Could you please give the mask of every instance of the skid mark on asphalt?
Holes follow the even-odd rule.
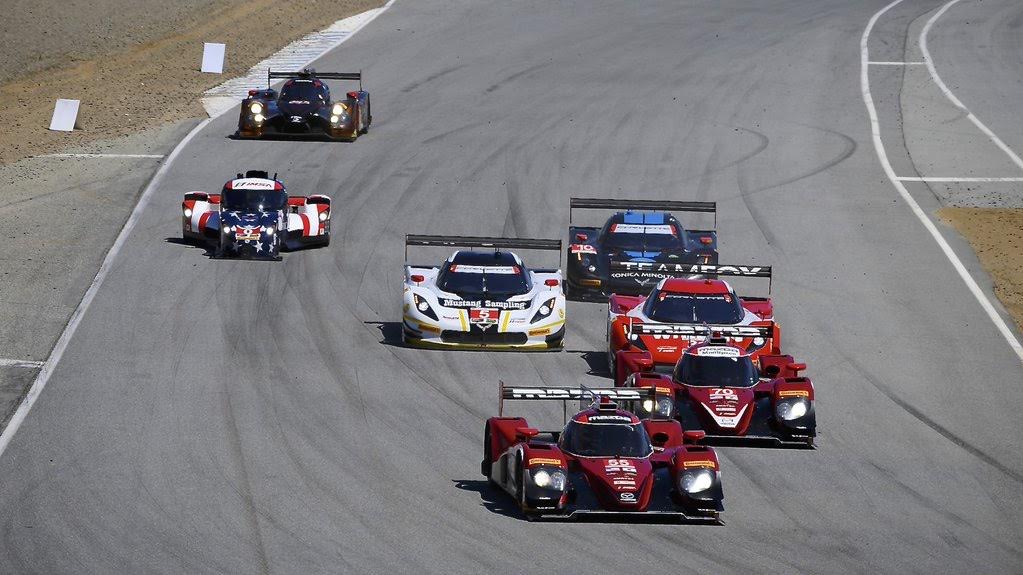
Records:
[[[868,382],[890,400],[916,419],[968,453],[1001,472],[1018,483],[1023,484],[1023,475],[1005,465],[982,450],[959,437],[955,433],[934,421],[910,404],[896,395],[893,391],[851,357],[845,356],[846,361]]]
[[[412,83],[400,90],[403,93],[408,93],[424,85],[434,81],[442,77],[465,67],[466,65],[462,64],[443,69],[418,81]]]
[[[491,93],[501,88],[511,82],[530,73],[550,65],[552,62],[545,62],[527,68],[521,71],[512,74],[486,88],[485,93]]]

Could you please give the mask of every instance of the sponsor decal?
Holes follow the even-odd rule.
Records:
[[[633,421],[630,417],[618,415],[592,415],[588,417],[587,421],[591,423],[609,422],[610,423],[630,423]]]
[[[757,277],[771,277],[771,270],[770,266],[743,266],[700,264],[668,263],[637,262],[629,261],[611,261],[610,266],[612,271],[631,272],[635,274],[651,274],[649,277],[658,277],[653,274],[665,274],[661,277],[671,277],[679,275],[706,275],[710,274]],[[627,275],[619,277],[630,277]]]
[[[741,355],[741,351],[737,348],[729,346],[704,346],[697,349],[697,356],[716,357],[738,357]]]
[[[626,491],[619,493],[619,497],[620,501],[630,503],[636,503],[636,497],[635,493]]]
[[[418,326],[421,331],[435,333],[439,333],[442,331],[438,328],[430,325],[429,324],[417,323]]]
[[[778,396],[783,398],[792,397],[809,397],[809,392],[806,390],[782,390],[778,392]]]
[[[541,329],[528,330],[528,336],[540,336],[549,334],[551,330],[550,328],[545,328]]]
[[[233,181],[231,187],[236,190],[245,189],[275,189],[275,182],[264,179],[244,178],[242,179],[237,179]]]
[[[585,244],[570,244],[570,253],[577,254],[596,254],[597,252],[596,247],[591,245]]]
[[[552,458],[548,458],[538,457],[536,458],[530,458],[527,464],[528,466],[543,465],[547,465],[560,466],[562,462],[560,459]]]
[[[678,346],[658,346],[656,349],[658,353],[674,353],[678,351]]]
[[[452,264],[449,268],[451,272],[457,273],[490,274],[514,275],[520,273],[519,266],[479,266],[456,264]]]
[[[716,468],[716,464],[710,460],[694,460],[690,461],[683,461],[683,467],[686,468],[704,467],[713,469]]]
[[[487,308],[503,310],[519,310],[528,309],[530,301],[502,301],[480,300],[466,300],[445,298],[441,300],[441,305],[445,307],[458,309]]]
[[[512,387],[513,388],[504,388],[510,399],[555,399],[559,400],[588,399],[592,397],[590,391],[599,395],[608,397],[614,400],[642,400],[645,396],[645,390],[623,388],[613,389],[603,389],[586,391],[582,389],[538,388],[533,387],[523,388]]]
[[[648,224],[630,224],[616,223],[611,225],[610,232],[615,233],[654,234],[673,235],[677,235],[675,228],[669,224],[652,225]]]
[[[665,339],[682,337],[684,339],[690,339],[694,336],[706,336],[709,332],[720,333],[723,337],[744,338],[762,338],[771,336],[771,328],[758,326],[740,326],[730,325],[726,326],[712,325],[680,324],[668,324],[636,323],[632,325],[632,333],[643,335],[654,335],[656,339]]]

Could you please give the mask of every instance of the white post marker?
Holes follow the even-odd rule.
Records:
[[[204,43],[204,47],[201,68],[201,72],[206,73],[212,73],[219,74],[223,73],[224,62],[225,58],[225,44],[221,43]]]
[[[74,130],[80,103],[80,100],[64,99],[57,99],[49,130],[70,132]]]

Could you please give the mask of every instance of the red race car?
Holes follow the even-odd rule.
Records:
[[[697,444],[704,432],[684,432],[679,422],[669,419],[640,419],[632,413],[621,409],[615,400],[632,403],[655,402],[657,390],[568,388],[556,387],[507,387],[501,384],[501,416],[488,419],[484,432],[484,458],[480,467],[484,476],[512,496],[528,519],[562,519],[598,516],[610,516],[720,523],[719,515],[722,510],[722,491],[718,461],[714,449]],[[504,400],[581,400],[593,403],[570,419],[561,431],[539,432],[520,417],[503,417]]]
[[[629,373],[654,369],[671,370],[687,347],[704,339],[711,328],[730,337],[755,357],[761,353],[780,353],[780,328],[773,320],[773,306],[770,297],[739,297],[727,282],[719,279],[699,279],[669,278],[660,281],[648,296],[625,296],[614,294],[610,296],[607,333],[609,370],[617,385],[621,385]],[[771,278],[771,268],[767,266],[694,265],[694,273],[717,276]]]
[[[760,353],[755,359],[753,352],[719,333],[714,333],[703,342],[688,347],[682,354],[671,375],[649,372],[631,373],[624,382],[626,388],[654,389],[672,394],[652,402],[641,402],[636,405],[635,413],[649,417],[676,418],[688,429],[703,429],[706,434],[703,441],[721,444],[766,444],[774,446],[800,446],[813,447],[816,427],[813,385],[809,378],[799,376],[799,372],[806,368],[805,364],[794,363],[791,356]]]

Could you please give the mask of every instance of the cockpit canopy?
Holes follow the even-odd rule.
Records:
[[[567,424],[559,440],[559,447],[567,453],[582,457],[617,457],[642,458],[648,456],[654,451],[644,426],[632,418],[622,416],[621,421],[607,422],[599,421],[600,415],[590,416],[588,421],[581,421],[575,418]]]

